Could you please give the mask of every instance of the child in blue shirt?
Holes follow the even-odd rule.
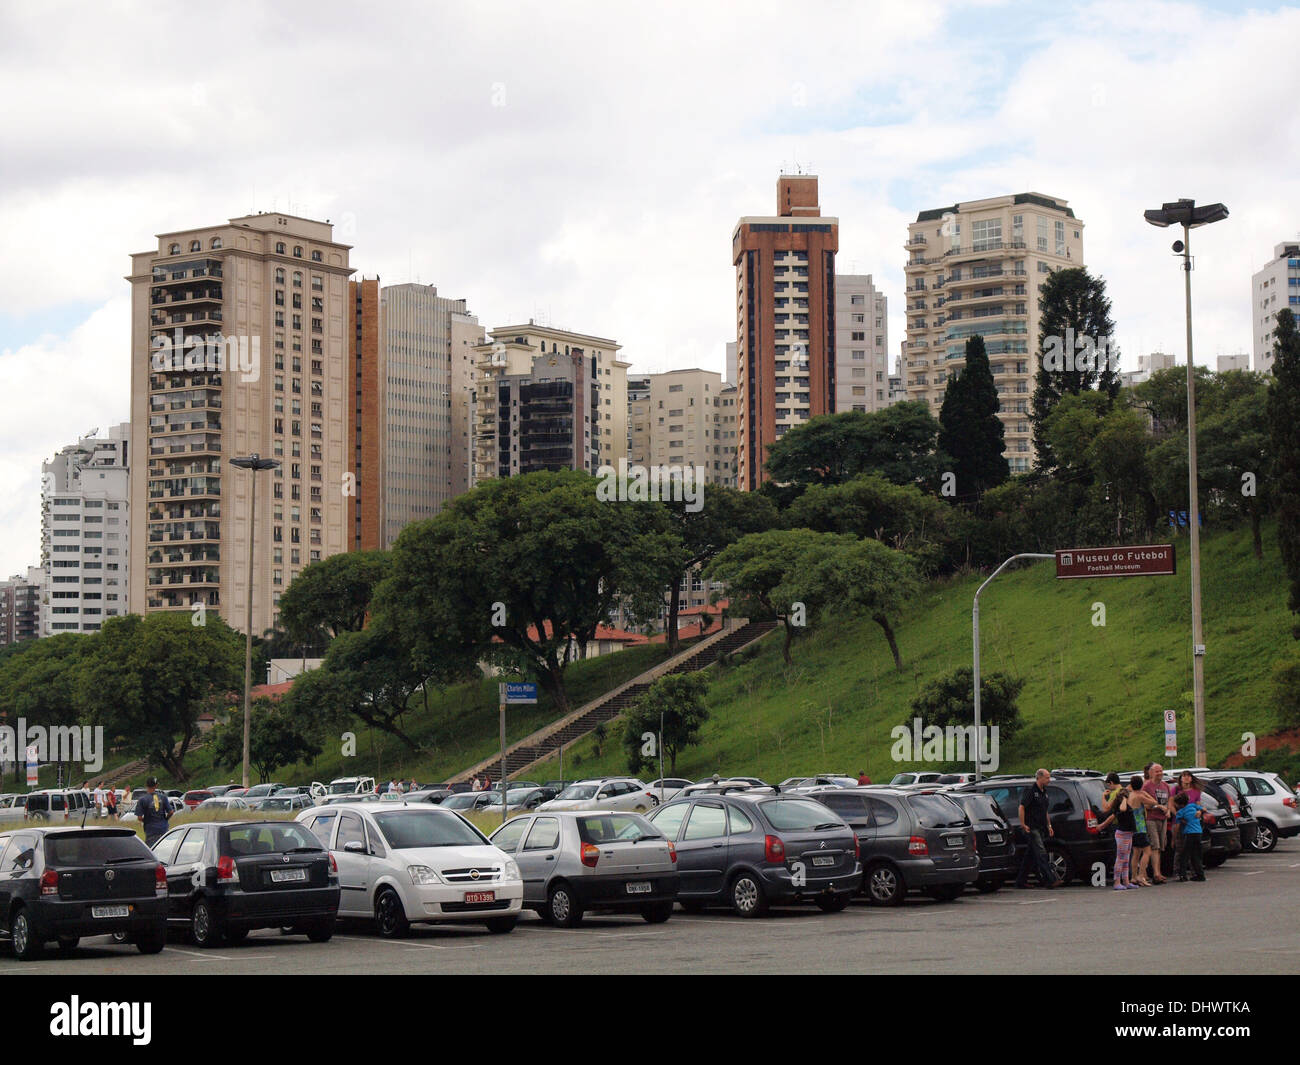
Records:
[[[1177,872],[1179,881],[1185,882],[1189,880],[1187,869],[1189,862],[1192,869],[1191,881],[1205,881],[1202,862],[1202,821],[1203,813],[1200,804],[1191,801],[1186,793],[1180,792],[1174,799],[1176,809],[1175,818],[1179,831],[1184,837],[1184,844],[1179,855]]]

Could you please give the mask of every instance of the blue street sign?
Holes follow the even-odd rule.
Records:
[[[504,682],[500,684],[501,700],[507,704],[535,704],[537,700],[537,684],[530,682]]]

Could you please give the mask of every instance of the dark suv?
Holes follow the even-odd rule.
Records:
[[[1048,784],[1049,816],[1054,835],[1046,841],[1049,858],[1063,884],[1077,878],[1086,880],[1095,864],[1100,863],[1109,871],[1115,862],[1115,845],[1112,830],[1100,831],[1098,825],[1103,818],[1105,782],[1100,776],[1071,775],[1060,779],[1053,777]],[[1028,844],[1027,836],[1019,827],[1018,810],[1022,791],[1035,782],[1032,776],[990,778],[954,789],[952,793],[975,792],[990,795],[1005,814],[1016,835],[1017,867]]]
[[[995,892],[1017,875],[1019,863],[1012,824],[991,796],[975,792],[946,791],[945,795],[961,803],[975,828],[977,849],[979,858],[979,876],[974,884],[981,893]]]
[[[810,795],[845,820],[857,835],[864,870],[863,889],[872,904],[899,905],[909,890],[920,890],[935,900],[955,900],[967,885],[976,883],[979,873],[979,858],[976,851],[975,830],[963,806],[943,793],[874,787],[846,789],[822,789]]]
[[[130,828],[63,828],[31,827],[0,835],[0,933],[9,936],[15,956],[23,961],[38,957],[49,940],[56,940],[62,953],[74,950],[82,936],[129,933],[142,953],[153,954],[162,950],[166,940],[166,883],[163,866]]]
[[[843,910],[861,883],[857,838],[852,830],[826,807],[802,794],[785,794],[766,788],[721,794],[705,793],[674,799],[645,815],[676,846],[679,883],[678,900],[687,912],[697,912],[709,904],[729,904],[739,916],[752,917],[762,914],[771,903],[812,900],[827,913]]]

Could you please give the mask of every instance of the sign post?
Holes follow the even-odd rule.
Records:
[[[1169,709],[1164,712],[1165,740],[1165,756],[1171,758],[1177,755],[1176,711]]]
[[[1149,575],[1173,575],[1177,571],[1174,544],[1059,550],[1055,552],[1057,579],[1073,579]]]
[[[499,712],[500,758],[501,763],[499,783],[501,791],[502,805],[502,824],[506,822],[508,813],[507,794],[506,728],[506,708],[508,704],[535,704],[537,700],[537,685],[533,683],[511,682],[499,682]]]

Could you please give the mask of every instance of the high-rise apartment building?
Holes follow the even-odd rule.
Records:
[[[816,175],[781,175],[777,182],[777,213],[772,216],[742,216],[733,233],[732,259],[736,270],[738,425],[738,486],[744,490],[757,489],[763,480],[767,446],[810,417],[834,411],[836,399],[836,324],[835,257],[838,247],[838,220],[821,216]]]
[[[474,481],[545,470],[578,469],[594,473],[602,466],[616,466],[620,458],[626,459],[628,444],[628,363],[619,359],[620,344],[609,339],[538,325],[530,320],[528,324],[492,329],[489,340],[475,346]]]
[[[1256,372],[1271,372],[1273,361],[1274,334],[1277,312],[1284,307],[1288,308],[1300,319],[1300,241],[1276,244],[1272,259],[1252,277],[1252,306],[1253,366]]]
[[[1121,384],[1125,387],[1133,387],[1150,379],[1154,373],[1171,368],[1175,365],[1175,356],[1169,353],[1157,352],[1137,355],[1137,370],[1122,372],[1120,376]]]
[[[132,255],[132,342],[130,611],[212,609],[241,631],[251,593],[255,633],[275,626],[280,594],[306,564],[350,547],[345,474],[354,474],[354,440],[346,439],[347,413],[355,402],[355,381],[349,378],[349,246],[334,241],[331,224],[282,214],[264,213],[230,219],[227,223],[159,235],[157,248]],[[279,469],[257,473],[231,467],[228,460],[252,454],[281,461]],[[253,477],[258,478],[255,572],[249,588],[248,551]]]
[[[64,632],[98,632],[105,618],[128,614],[130,539],[130,424],[112,427],[106,437],[88,436],[63,449],[42,467],[42,555],[43,585],[40,633],[43,637]]]
[[[1250,371],[1250,355],[1244,352],[1230,355],[1220,355],[1216,357],[1216,372],[1221,373],[1236,371]]]
[[[908,399],[926,402],[937,418],[949,378],[964,366],[965,342],[974,335],[983,335],[999,397],[1008,459],[1012,473],[1028,471],[1032,461],[1030,405],[1038,365],[1039,295],[1043,280],[1056,269],[1084,266],[1081,222],[1064,200],[1034,192],[965,202],[921,212],[909,228],[905,269],[907,326],[905,380]]]
[[[11,644],[39,637],[44,581],[44,571],[39,567],[28,567],[25,575],[17,574],[4,581],[0,581],[0,646]]]
[[[840,275],[835,278],[836,358],[834,411],[876,411],[889,405],[887,318],[887,298],[876,290],[871,275]]]
[[[630,465],[669,467],[686,467],[703,470],[703,484],[735,485],[734,458],[735,438],[725,439],[720,419],[729,413],[732,419],[731,433],[735,432],[735,388],[725,386],[720,373],[698,369],[681,369],[630,380],[628,384],[628,461]]]

